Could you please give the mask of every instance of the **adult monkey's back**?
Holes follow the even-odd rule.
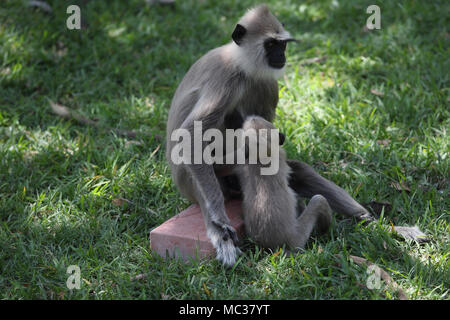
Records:
[[[203,131],[213,128],[225,131],[225,119],[244,119],[250,115],[258,115],[273,123],[278,97],[278,89],[277,78],[283,74],[285,62],[285,51],[287,42],[292,40],[290,35],[270,12],[267,6],[263,5],[250,10],[241,18],[232,35],[232,42],[208,52],[191,67],[177,89],[171,104],[167,126],[167,156],[175,183],[182,194],[190,200],[199,204],[204,217],[207,233],[216,251],[217,259],[229,267],[235,263],[239,250],[236,246],[237,238],[235,230],[230,224],[225,211],[224,203],[227,184],[219,182],[218,173],[222,167],[217,165],[194,164],[192,152],[191,164],[175,164],[171,156],[173,148],[178,142],[170,139],[175,129],[186,129],[190,134],[192,145],[194,141],[194,121],[201,121]],[[289,183],[291,187],[299,196],[308,197],[320,194],[326,198],[334,211],[362,219],[372,219],[367,211],[342,189],[319,175],[309,166],[301,162],[290,160],[289,164],[293,170]],[[234,123],[230,127],[240,127],[242,123]]]

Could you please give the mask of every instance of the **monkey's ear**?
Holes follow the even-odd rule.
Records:
[[[234,31],[233,30],[232,37],[233,41],[238,45],[240,45],[242,42],[243,38],[247,31],[246,28],[239,24],[237,24]]]

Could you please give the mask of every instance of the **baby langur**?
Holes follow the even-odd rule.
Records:
[[[328,230],[331,220],[331,210],[326,199],[320,195],[313,196],[304,211],[297,218],[297,196],[288,184],[291,169],[286,161],[285,151],[279,147],[279,171],[274,175],[261,175],[261,169],[267,161],[261,158],[261,154],[266,155],[273,160],[275,150],[271,150],[270,130],[275,128],[272,123],[258,116],[251,116],[246,118],[243,126],[244,136],[251,137],[250,131],[256,131],[257,141],[252,141],[250,137],[245,143],[247,153],[251,143],[256,143],[259,147],[267,145],[267,152],[258,152],[256,164],[252,164],[248,161],[244,164],[235,166],[234,171],[239,178],[243,194],[243,207],[245,227],[248,236],[260,245],[267,248],[275,248],[285,245],[290,249],[295,250],[304,247],[313,229],[317,228],[322,234]],[[265,129],[268,134],[260,134],[261,129]]]

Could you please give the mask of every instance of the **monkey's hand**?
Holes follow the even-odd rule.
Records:
[[[216,250],[216,258],[223,263],[226,267],[232,267],[236,261],[237,257],[241,253],[240,249],[236,246],[238,242],[238,238],[235,229],[230,225],[226,223],[219,221],[211,221],[211,228],[208,229],[208,235],[213,245]]]

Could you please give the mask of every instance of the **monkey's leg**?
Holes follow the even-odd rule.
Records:
[[[357,202],[344,190],[332,182],[324,178],[317,173],[308,165],[302,162],[293,160],[288,160],[288,164],[293,171],[290,177],[289,185],[298,195],[306,197],[311,197],[317,194],[321,194],[327,199],[329,204],[333,210],[339,213],[350,217],[354,217],[360,221],[365,220],[369,222],[376,221],[368,211]],[[404,238],[414,240],[418,242],[425,242],[429,240],[425,234],[416,227],[405,227],[394,227],[395,232]]]
[[[370,221],[374,220],[368,211],[357,202],[344,190],[332,182],[322,177],[308,165],[302,162],[293,160],[288,160],[288,165],[291,167],[292,171],[289,182],[289,186],[300,196],[309,198],[315,195],[319,194],[325,197],[332,209],[338,213],[357,218],[359,221],[364,219]]]
[[[190,165],[186,167],[190,173],[191,178],[185,182],[188,188],[192,188],[196,200],[200,206],[203,215],[208,236],[216,250],[216,254],[217,259],[227,266],[232,266],[236,261],[237,256],[241,252],[235,245],[239,241],[235,230],[231,225],[225,210],[224,199],[219,183],[216,177],[212,166],[204,165]]]
[[[323,196],[319,195],[314,195],[306,207],[301,216],[297,218],[297,232],[298,236],[296,240],[295,247],[303,248],[310,236],[313,229],[316,227],[318,228],[319,232],[323,233],[328,229],[331,222],[331,209],[327,201]]]

